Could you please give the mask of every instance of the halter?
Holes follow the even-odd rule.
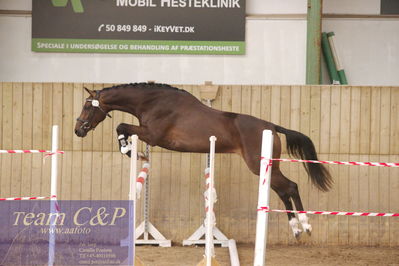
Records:
[[[91,99],[86,99],[86,102],[91,102],[92,107],[97,108],[110,118],[112,118],[112,116],[105,111],[100,105],[100,103],[98,99],[99,97],[99,93],[97,90],[95,98]],[[78,121],[83,123],[80,128],[81,129],[88,129],[92,126],[88,124],[93,117],[94,115],[93,109],[89,116],[87,120],[84,120],[80,118],[75,119]]]

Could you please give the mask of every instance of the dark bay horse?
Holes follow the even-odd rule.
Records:
[[[286,135],[288,153],[294,156],[308,160],[318,160],[314,145],[310,138],[299,132],[287,129],[269,122],[247,115],[221,111],[213,109],[205,105],[188,92],[165,84],[145,83],[138,83],[114,86],[97,91],[85,89],[89,94],[80,116],[77,120],[75,128],[75,134],[80,137],[85,137],[89,131],[93,129],[108,116],[110,111],[116,110],[129,113],[138,118],[139,126],[122,123],[116,129],[121,150],[124,147],[128,137],[134,134],[138,135],[139,139],[153,146],[159,146],[166,149],[183,152],[190,152],[207,153],[209,149],[209,137],[213,135],[217,137],[216,152],[221,153],[235,153],[241,155],[252,172],[259,175],[262,131],[266,129],[271,130],[274,136],[273,151],[273,158],[280,158],[281,150],[281,142],[277,132]],[[273,161],[271,186],[284,203],[287,210],[293,210],[292,199],[297,210],[304,210],[296,183],[289,180],[280,170],[278,161]],[[322,191],[328,191],[332,183],[331,177],[324,165],[308,163],[304,166],[313,184]],[[299,222],[306,232],[310,234],[312,229],[305,214],[299,214],[297,219],[294,214],[288,213],[289,222],[295,237],[299,237],[302,231],[299,227]]]

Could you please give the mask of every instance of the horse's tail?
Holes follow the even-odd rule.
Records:
[[[276,131],[285,135],[287,144],[287,150],[289,154],[295,157],[298,157],[304,160],[318,160],[316,151],[313,143],[311,139],[307,136],[299,132],[287,129],[277,125],[275,127]],[[322,164],[314,163],[304,163],[305,170],[306,170],[312,182],[316,187],[322,191],[328,191],[331,187],[333,182],[330,174],[326,168]]]

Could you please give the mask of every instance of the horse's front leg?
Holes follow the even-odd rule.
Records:
[[[124,123],[120,123],[122,124],[119,124],[116,130],[118,135],[118,140],[120,152],[129,156],[130,158],[131,154],[131,145],[128,140],[128,137],[135,134],[136,135],[142,140],[146,141],[146,138],[148,134],[146,128],[138,126],[128,124]],[[145,156],[141,154],[138,154],[140,159],[142,159],[146,160]]]

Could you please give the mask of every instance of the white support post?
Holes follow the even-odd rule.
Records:
[[[213,208],[215,199],[214,198],[214,171],[215,149],[216,136],[211,136],[209,140],[210,140],[209,166],[210,167],[209,176],[206,181],[207,187],[207,192],[206,194],[207,200],[205,200],[206,216],[205,222],[206,230],[205,237],[206,241],[205,248],[206,266],[212,266],[212,259],[215,255],[214,249],[213,234],[213,229],[215,226],[216,220],[215,222],[215,217]]]
[[[212,136],[210,139],[210,153],[208,156],[207,167],[211,167],[205,169],[206,185],[206,190],[204,194],[205,200],[206,216],[203,224],[187,239],[182,241],[183,246],[198,245],[205,245],[205,258],[197,265],[210,265],[215,266],[220,264],[213,258],[214,254],[214,244],[220,245],[223,247],[229,247],[231,266],[238,266],[240,265],[235,239],[228,239],[216,226],[216,220],[213,209],[213,205],[216,200],[216,191],[214,187],[214,171],[215,147],[216,137]],[[205,239],[201,238],[205,235]],[[207,178],[208,173],[209,177]]]
[[[128,247],[128,265],[133,266],[135,259],[135,236],[136,214],[135,216],[136,210],[136,190],[137,168],[137,142],[138,138],[136,134],[130,137],[132,142],[131,147],[130,173],[130,177],[129,200],[131,205],[132,203],[133,211],[130,207],[129,218],[129,226]]]
[[[148,164],[148,168],[147,175],[145,179],[144,199],[143,209],[144,223],[144,239],[149,239],[149,213],[150,202],[149,197],[150,193],[149,189],[150,189],[148,175],[150,165]],[[149,164],[151,161],[149,149],[149,145],[150,144],[146,143],[145,156],[148,160]]]
[[[144,219],[136,228],[136,221],[134,227],[130,226],[129,231],[130,228],[135,228],[134,236],[135,241],[135,245],[158,245],[162,247],[171,247],[171,240],[167,240],[157,228],[150,222],[149,217],[149,193],[150,159],[149,148],[148,143],[146,149],[146,155],[149,161],[143,164],[143,166],[147,171],[140,172],[138,181],[137,177],[137,162],[135,165],[133,162],[133,154],[134,152],[137,161],[137,138],[135,141],[135,146],[133,150],[133,143],[134,141],[132,136],[132,139],[131,150],[132,157],[131,158],[131,166],[130,185],[132,189],[134,188],[135,190],[133,199],[135,200],[134,206],[135,210],[137,205],[136,201],[140,198],[140,194],[144,186],[144,199],[142,200],[143,208]],[[120,246],[126,246],[130,244],[128,236],[126,239],[121,240]],[[134,176],[132,167],[136,167],[135,174]],[[135,264],[139,263],[137,256],[135,259]],[[130,200],[130,193],[129,198]],[[152,237],[153,239],[149,238]]]
[[[149,196],[150,194],[150,166],[151,161],[149,149],[149,145],[146,143],[146,151],[144,156],[148,158],[148,162],[143,164],[143,168],[147,168],[147,172],[141,172],[138,176],[143,178],[144,185],[141,182],[143,181],[137,181],[137,198],[140,198],[140,194],[143,187],[144,186],[143,215],[144,219],[140,225],[136,229],[136,245],[158,245],[162,247],[171,247],[171,240],[167,240],[157,228],[151,223],[149,218],[150,200]],[[151,235],[153,239],[149,239]]]
[[[256,233],[255,249],[254,262],[254,266],[261,266],[265,265],[266,252],[266,248],[268,225],[268,212],[260,210],[260,209],[265,207],[269,209],[270,189],[271,174],[272,168],[271,164],[273,145],[273,138],[272,131],[268,130],[264,130],[262,137],[261,163],[260,168],[259,191],[258,197]]]
[[[56,195],[57,197],[57,189],[58,163],[57,158],[58,160],[57,150],[58,152],[58,126],[53,124],[52,131],[52,146],[51,153],[52,151],[51,162],[51,181],[50,197],[51,195],[50,202],[50,209],[51,217],[49,235],[49,247],[48,266],[53,266],[55,257],[55,230],[57,219],[57,215],[53,215],[57,213],[56,207],[57,201]]]

